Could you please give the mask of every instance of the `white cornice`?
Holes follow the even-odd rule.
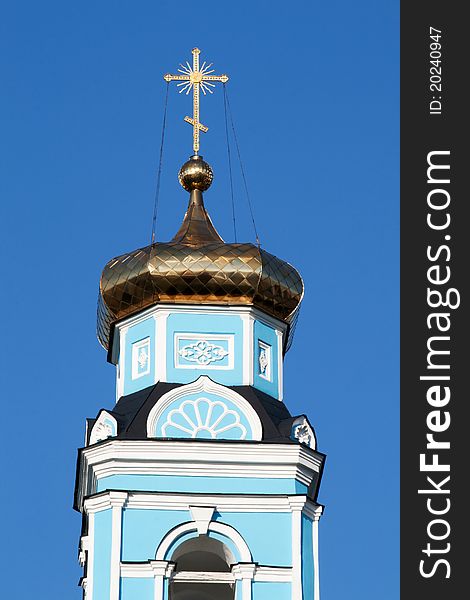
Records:
[[[307,502],[306,496],[266,495],[234,495],[186,494],[129,492],[125,509],[148,509],[188,511],[188,517],[192,507],[213,507],[220,512],[278,512],[291,513],[293,505],[298,505],[302,508],[304,513],[310,516],[317,505]],[[97,498],[114,492],[105,492],[95,496]],[[88,507],[91,498],[86,501]],[[102,502],[98,506],[106,505]],[[110,507],[108,502],[105,507]]]
[[[251,314],[257,319],[277,329],[279,329],[284,333],[287,328],[286,323],[273,317],[250,305],[235,305],[229,306],[188,304],[184,305],[179,304],[159,304],[150,307],[116,324],[116,329],[120,331],[138,323],[153,315],[161,312],[169,314],[172,313],[195,314],[207,314],[211,315],[215,313],[224,315],[245,314]]]
[[[103,495],[91,497],[86,499],[84,504],[87,514],[94,513],[113,507],[125,507],[128,497],[128,492],[110,491]]]
[[[321,455],[305,446],[297,445],[257,443],[209,442],[149,440],[139,441],[110,439],[104,443],[82,449],[80,455],[78,490],[79,494],[78,503],[80,508],[83,503],[83,498],[96,493],[96,482],[105,476],[125,474],[181,475],[223,477],[244,477],[294,479],[308,486],[314,476],[320,472],[323,459]]]

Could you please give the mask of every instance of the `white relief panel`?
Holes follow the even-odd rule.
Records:
[[[174,357],[175,367],[179,368],[202,369],[233,369],[234,359],[234,336],[230,334],[225,335],[215,334],[206,334],[176,333],[174,341]]]
[[[246,439],[247,429],[241,422],[240,415],[237,411],[229,409],[225,403],[219,400],[214,401],[207,398],[201,397],[194,400],[187,400],[181,403],[179,407],[170,411],[162,428],[162,436],[174,437],[175,431],[188,437],[212,439],[228,437],[235,439]]]
[[[134,343],[132,346],[132,380],[137,379],[150,373],[150,366],[151,362],[150,351],[150,338],[149,337]]]
[[[260,340],[258,340],[258,372],[259,376],[271,382],[272,360],[272,350],[271,346],[267,344]]]

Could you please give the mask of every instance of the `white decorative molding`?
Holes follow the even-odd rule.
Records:
[[[126,503],[128,496],[127,492],[110,491],[109,494],[109,499],[112,510],[112,521],[110,571],[110,592],[109,596],[110,600],[119,600],[120,590],[120,564],[122,537],[122,510]]]
[[[260,377],[268,381],[272,381],[272,347],[268,344],[262,341],[263,340],[258,340],[258,366],[259,368],[258,373]]]
[[[188,332],[184,333],[179,332],[174,334],[174,367],[184,369],[225,370],[232,370],[234,367],[234,334],[208,334],[192,333]],[[216,364],[220,361],[227,357],[227,365]],[[227,352],[220,344],[220,342],[227,342]],[[189,342],[183,346],[179,346],[182,340],[186,340]],[[190,363],[186,364],[181,358]]]
[[[117,421],[111,414],[104,410],[103,409],[100,413],[91,430],[90,435],[89,446],[117,435]]]
[[[242,440],[246,438],[247,430],[241,423],[239,413],[228,408],[225,403],[219,400],[213,401],[207,398],[201,397],[195,400],[186,400],[176,409],[169,412],[166,422],[162,426],[162,437],[177,437],[170,434],[172,427],[186,435],[183,437],[197,438],[199,433],[204,433],[206,437],[217,439],[219,435],[235,429],[239,431],[238,439]],[[206,404],[207,410],[205,415],[201,407]],[[213,413],[216,408],[221,409],[221,414]],[[192,420],[193,414],[196,421]]]
[[[229,352],[219,345],[211,343],[205,339],[200,339],[181,347],[177,350],[178,354],[187,361],[197,363],[198,366],[207,366],[214,362],[222,360],[229,355]]]
[[[294,501],[291,503],[292,509],[292,574],[292,600],[302,600],[302,538],[302,520],[302,509],[305,502],[305,498],[299,502]]]
[[[319,519],[314,519],[312,526],[312,542],[313,554],[314,576],[314,600],[320,600],[320,584],[319,561],[319,548],[318,539]]]
[[[206,494],[178,494],[158,492],[129,492],[125,506],[126,510],[139,509],[147,509],[179,511],[207,508],[221,512],[262,513],[266,512],[291,513],[293,506],[299,506],[308,517],[313,519],[317,510],[321,510],[322,506],[307,502],[307,496],[264,495],[252,496],[232,494],[226,496]],[[108,496],[111,492],[103,492],[86,500],[88,512],[102,510],[111,506]]]
[[[283,358],[284,354],[283,349],[283,332],[278,329],[275,330],[277,341],[277,355],[278,363],[277,367],[278,389],[278,395],[279,401],[283,401]]]
[[[131,375],[133,381],[150,373],[151,357],[151,348],[150,337],[147,336],[146,338],[132,343],[131,362],[132,367],[131,370]]]
[[[201,441],[174,441],[170,444],[162,440],[123,440],[112,438],[98,445],[86,447],[80,451],[77,504],[81,509],[85,497],[96,493],[97,482],[104,477],[115,475],[145,474],[150,475],[175,475],[201,476],[201,472],[208,477],[243,477],[263,479],[277,478],[296,480],[308,487],[321,470],[324,456],[305,446],[298,444],[268,444],[258,443],[242,444],[235,442],[218,443]]]
[[[79,549],[79,554],[78,559],[79,563],[82,568],[85,566],[86,562],[86,553],[88,549],[89,545],[89,537],[87,536],[81,536],[80,540]]]
[[[155,382],[167,380],[166,374],[167,366],[166,362],[167,360],[167,321],[170,314],[171,314],[169,310],[158,310],[156,313],[155,310],[153,316],[155,323],[155,348],[157,349],[155,352]]]
[[[93,600],[93,588],[94,578],[93,580],[95,564],[94,563],[94,545],[95,523],[95,515],[93,511],[88,517],[88,537],[93,542],[89,544],[88,554],[87,569],[86,588],[86,592],[87,600]]]
[[[238,393],[224,386],[214,382],[209,377],[202,375],[194,382],[171,390],[162,396],[152,409],[149,414],[147,422],[147,433],[148,437],[155,437],[156,426],[159,418],[172,403],[190,394],[210,393],[229,400],[244,414],[247,419],[250,426],[253,440],[262,440],[262,428],[260,420],[256,412],[247,401]]]
[[[173,563],[166,561],[148,561],[143,563],[121,563],[120,569],[121,577],[132,578],[149,578],[155,576],[156,572],[159,576],[166,577],[171,577],[175,581],[207,581],[224,583],[231,582],[235,582],[236,578],[241,580],[241,574],[243,570],[249,577],[252,563],[248,563],[248,569],[244,570],[242,565],[237,563],[232,566],[232,571],[228,573],[224,572],[181,572],[173,574]],[[253,581],[257,582],[290,583],[292,580],[292,567],[275,567],[255,565],[255,569]]]
[[[213,531],[219,533],[231,540],[237,550],[242,562],[251,562],[252,558],[249,548],[242,536],[232,527],[223,523],[215,522],[210,522],[208,526],[208,531]],[[197,533],[197,527],[195,522],[189,523],[185,523],[171,530],[163,539],[157,549],[156,556],[156,560],[165,560],[167,552],[177,539],[187,533],[193,532]]]
[[[204,506],[190,506],[189,509],[191,514],[192,520],[196,523],[196,527],[199,535],[206,535],[215,510],[214,506],[210,507]]]
[[[127,337],[129,326],[125,325],[118,328],[119,338],[119,353],[118,360],[116,366],[117,375],[116,396],[116,403],[124,394],[125,369],[126,359],[126,345]]]
[[[292,429],[294,437],[302,444],[304,444],[313,449],[317,448],[316,447],[316,440],[314,432],[307,418],[303,414],[293,422]]]
[[[243,313],[239,315],[242,320],[243,347],[242,356],[242,365],[243,377],[242,381],[243,385],[253,385],[254,376],[253,369],[254,362],[253,358],[254,338],[254,316],[250,313]]]

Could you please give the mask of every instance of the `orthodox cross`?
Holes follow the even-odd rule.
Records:
[[[164,78],[167,82],[176,81],[180,82],[176,85],[181,88],[178,93],[185,92],[187,96],[193,90],[193,118],[186,116],[184,120],[193,126],[193,146],[194,154],[198,156],[199,148],[199,135],[200,131],[207,132],[208,128],[199,122],[199,111],[200,100],[199,91],[201,90],[205,96],[208,91],[212,95],[215,84],[210,82],[220,81],[225,84],[229,79],[227,75],[213,75],[214,69],[210,69],[213,63],[207,64],[204,62],[199,68],[199,57],[200,51],[197,47],[192,50],[193,58],[193,67],[186,61],[186,65],[180,64],[179,75],[165,74]]]

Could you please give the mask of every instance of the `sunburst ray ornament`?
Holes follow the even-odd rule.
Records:
[[[208,128],[201,123],[199,118],[200,112],[200,89],[204,95],[213,93],[214,82],[222,82],[224,85],[229,79],[227,75],[213,75],[215,69],[211,68],[213,63],[208,64],[204,61],[201,67],[199,67],[199,57],[200,51],[197,47],[192,50],[193,58],[193,63],[192,68],[188,61],[184,65],[180,63],[178,70],[179,74],[174,75],[165,73],[164,78],[167,82],[178,81],[177,85],[179,93],[184,93],[188,95],[193,91],[193,117],[186,116],[184,120],[193,126],[193,146],[194,154],[198,155],[200,146],[199,141],[200,131],[207,132]]]

